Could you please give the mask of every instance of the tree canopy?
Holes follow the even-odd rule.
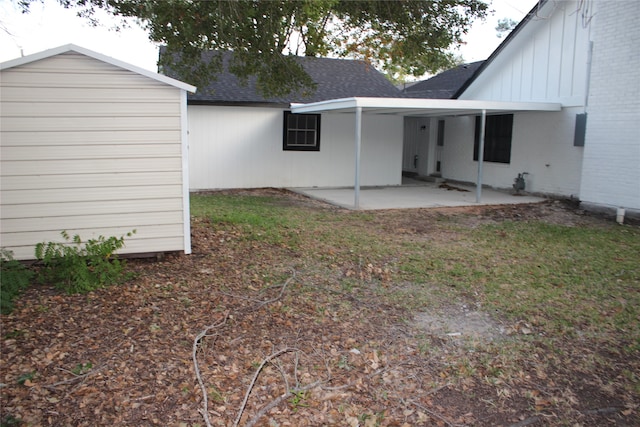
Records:
[[[516,27],[518,23],[510,18],[503,18],[498,20],[498,22],[495,28],[496,32],[498,38],[502,38],[503,36],[507,35]]]
[[[148,30],[152,41],[165,45],[167,54],[160,58],[159,66],[170,66],[184,81],[200,86],[222,70],[221,58],[204,64],[200,59],[202,50],[234,51],[234,57],[229,70],[244,81],[255,75],[257,88],[266,96],[283,95],[296,90],[313,87],[313,83],[301,66],[294,61],[294,55],[343,57],[366,60],[388,74],[400,73],[419,76],[429,72],[434,73],[453,65],[456,57],[447,49],[459,44],[474,20],[485,16],[488,6],[484,0],[244,0],[222,1],[174,0],[58,0],[64,7],[77,8],[80,16],[92,19],[95,10],[102,9],[117,17],[134,18]],[[26,10],[35,0],[21,0]]]

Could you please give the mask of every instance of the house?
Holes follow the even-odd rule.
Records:
[[[508,188],[519,173],[526,173],[526,189],[533,192],[579,198],[583,150],[579,142],[574,142],[576,116],[583,113],[585,107],[591,25],[584,25],[580,13],[575,13],[581,2],[571,1],[551,2],[541,1],[457,92],[455,98],[461,100],[472,100],[532,102],[558,102],[562,107],[562,111],[546,113],[526,113],[492,115],[487,118],[487,141],[484,154],[485,163],[483,181],[488,186]],[[478,121],[474,116],[445,119],[447,136],[443,153],[444,177],[472,182],[478,155],[478,143],[468,143],[477,139]]]
[[[290,104],[320,102],[347,96],[382,97],[398,97],[402,94],[380,73],[364,61],[305,57],[296,58],[317,84],[316,91],[308,95],[298,94],[277,98],[265,98],[258,93],[253,79],[244,87],[232,73],[226,72],[230,54],[224,53],[225,71],[196,93],[188,95],[190,187],[192,191],[229,188],[292,187],[337,187],[353,185],[353,167],[355,156],[352,142],[354,137],[353,115],[318,115],[296,116],[290,114]],[[371,117],[365,119],[364,133],[369,143],[363,152],[362,182],[366,185],[397,185],[401,184],[402,129],[403,123],[401,117]],[[206,52],[203,59],[207,61],[214,52]],[[171,76],[171,69],[164,69]]]
[[[486,182],[503,187],[516,171],[528,172],[527,183],[532,191],[576,197],[586,207],[612,210],[619,207],[640,211],[640,83],[637,72],[640,62],[640,31],[633,19],[640,15],[640,2],[576,1],[541,1],[535,7],[456,95],[458,99],[481,99],[507,101],[543,101],[561,102],[563,111],[536,118],[526,114],[514,115],[510,164],[494,164],[486,170]],[[458,157],[447,165],[453,175],[465,180],[464,170],[469,163],[467,154],[467,161]],[[450,124],[449,129],[461,128],[459,120]],[[460,146],[452,141],[453,149]]]
[[[74,45],[68,45],[0,64],[0,141],[1,159],[0,182],[0,245],[12,251],[16,259],[34,259],[34,245],[44,241],[63,241],[60,233],[64,230],[71,235],[78,234],[84,239],[113,236],[119,237],[135,229],[137,233],[126,240],[122,253],[135,254],[174,251],[190,253],[190,241],[186,109],[186,93],[195,91],[194,87],[162,75],[156,74]]]
[[[620,2],[567,0],[559,1],[540,0],[537,4],[488,59],[482,63],[450,99],[395,99],[353,98],[291,106],[294,113],[335,114],[357,112],[365,123],[371,117],[405,116],[403,169],[421,175],[439,175],[447,179],[465,182],[476,182],[479,197],[483,185],[509,190],[517,177],[524,177],[527,192],[574,198],[590,209],[612,210],[624,207],[628,214],[640,215],[640,81],[637,74],[640,64],[640,31],[633,19],[640,15],[640,2]],[[366,146],[368,141],[364,135],[356,145]]]

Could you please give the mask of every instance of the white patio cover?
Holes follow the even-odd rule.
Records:
[[[359,209],[360,175],[360,164],[362,137],[362,114],[372,114],[395,115],[417,117],[446,117],[472,115],[480,114],[482,118],[478,165],[478,172],[476,186],[476,202],[481,203],[483,157],[484,147],[484,135],[485,123],[487,114],[541,111],[561,111],[561,103],[484,101],[476,100],[428,99],[396,98],[364,98],[352,97],[305,104],[291,104],[291,112],[296,113],[355,113],[355,157],[354,208]]]

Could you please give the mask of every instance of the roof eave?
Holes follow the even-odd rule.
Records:
[[[254,107],[277,108],[289,108],[289,103],[284,102],[240,101],[211,100],[194,99],[187,98],[187,105],[214,106],[222,106],[245,107]]]
[[[503,113],[544,111],[549,112],[560,111],[562,107],[560,103],[538,102],[513,102],[468,100],[434,99],[388,98],[344,98],[334,100],[305,104],[291,104],[291,112],[296,113],[353,113],[360,107],[365,113],[405,116],[439,117],[450,116],[476,115],[484,111],[488,113]]]

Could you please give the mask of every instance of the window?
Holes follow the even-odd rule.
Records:
[[[437,146],[444,146],[444,138],[445,124],[445,120],[439,120],[438,122],[437,135]]]
[[[284,118],[283,145],[283,150],[312,151],[319,151],[320,147],[320,114],[293,114],[288,111],[284,111]]]
[[[483,161],[501,163],[510,163],[513,121],[513,114],[507,114],[505,115],[495,115],[486,117],[484,151]],[[480,138],[481,117],[476,115],[475,127],[474,160],[478,161],[478,154]]]
[[[584,147],[585,143],[586,130],[587,114],[588,113],[576,114],[575,128],[574,139],[574,146]]]

